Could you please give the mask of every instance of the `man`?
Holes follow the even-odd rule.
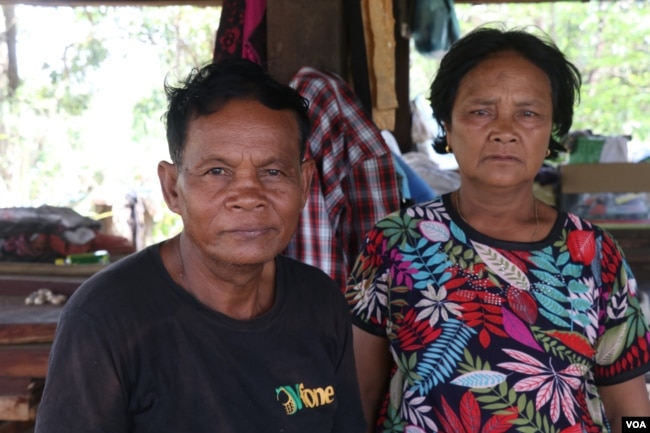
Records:
[[[305,143],[309,130],[306,101],[289,87],[278,84],[251,61],[227,60],[194,71],[180,87],[166,86],[169,106],[166,118],[168,146],[173,163],[162,162],[157,166],[163,194],[169,208],[181,216],[184,228],[180,235],[120,260],[82,284],[64,308],[54,343],[43,398],[38,412],[36,428],[37,433],[74,432],[362,432],[364,424],[355,374],[349,313],[339,287],[321,271],[280,255],[290,240],[305,202],[314,168],[312,161],[303,161]]]

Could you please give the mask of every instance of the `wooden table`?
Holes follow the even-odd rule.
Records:
[[[10,421],[19,423],[33,422],[47,372],[49,353],[62,307],[50,304],[42,305],[25,305],[25,297],[41,288],[48,288],[54,292],[69,295],[88,277],[105,266],[100,265],[56,266],[52,264],[21,263],[0,263],[0,421]]]
[[[650,226],[626,228],[625,225],[611,226],[603,226],[613,235],[623,250],[631,268],[636,278],[640,285],[650,287]]]
[[[47,370],[48,359],[57,323],[63,306],[47,305],[25,305],[25,296],[6,296],[0,295],[0,420],[13,421],[29,421],[34,420]]]

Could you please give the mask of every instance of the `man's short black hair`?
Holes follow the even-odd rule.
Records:
[[[308,115],[308,101],[297,93],[292,87],[282,84],[275,80],[259,65],[246,59],[230,58],[193,69],[183,82],[176,87],[165,82],[165,89],[169,107],[165,115],[165,120],[170,157],[176,166],[181,164],[188,124],[195,117],[206,116],[219,111],[231,100],[255,100],[267,107],[276,110],[292,110],[297,120],[299,131],[300,159],[304,157],[306,142],[310,132],[310,123]]]

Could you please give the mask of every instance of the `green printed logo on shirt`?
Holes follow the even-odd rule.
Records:
[[[291,415],[304,408],[314,408],[333,403],[334,399],[334,390],[333,386],[328,386],[324,388],[312,388],[314,389],[305,388],[303,383],[292,385],[287,385],[276,388],[276,398],[283,406],[287,414]]]

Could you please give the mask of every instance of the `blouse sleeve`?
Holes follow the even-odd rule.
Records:
[[[385,337],[387,335],[386,328],[388,321],[388,290],[387,277],[389,270],[386,265],[387,261],[382,258],[385,253],[385,244],[383,234],[379,228],[375,227],[368,233],[349,277],[345,294],[353,316],[353,324],[366,331],[376,335]]]
[[[650,355],[648,344],[650,337],[647,320],[640,305],[637,283],[624,256],[622,251],[614,239],[604,231],[600,241],[597,260],[593,264],[600,267],[601,288],[600,297],[600,311],[598,337],[596,352],[595,380],[597,385],[611,385],[623,382],[650,371]]]

